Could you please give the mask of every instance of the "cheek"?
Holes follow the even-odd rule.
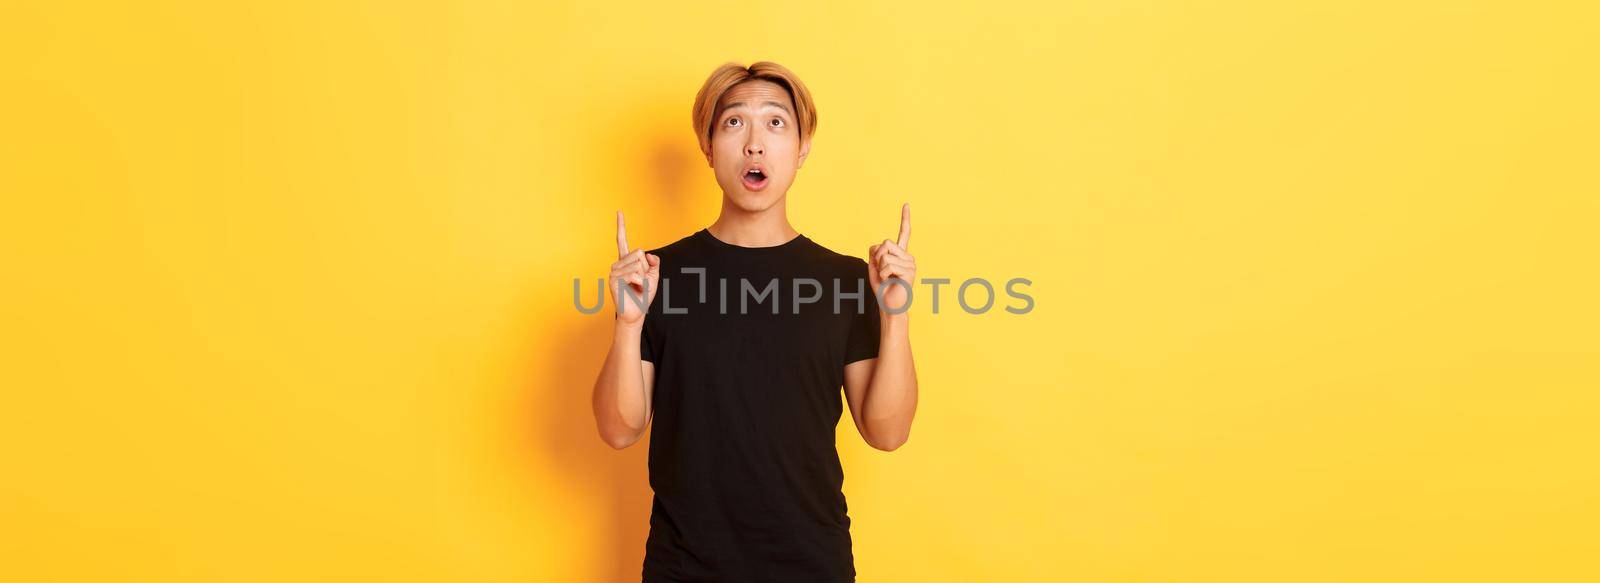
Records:
[[[799,145],[789,140],[775,140],[768,148],[768,156],[776,160],[782,160],[785,165],[793,167],[798,160],[799,154]]]
[[[743,156],[737,145],[729,146],[730,141],[721,141],[712,143],[712,156],[713,164],[719,173],[723,171],[735,172],[739,169]]]

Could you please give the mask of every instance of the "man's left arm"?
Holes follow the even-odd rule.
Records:
[[[858,431],[869,444],[880,450],[893,451],[907,441],[917,405],[918,391],[916,374],[909,338],[909,312],[910,286],[915,280],[915,261],[908,251],[910,231],[909,208],[908,204],[902,206],[900,231],[897,241],[886,240],[869,248],[868,271],[872,289],[879,294],[879,348],[877,358],[858,361],[845,367],[845,393]],[[894,279],[887,289],[881,284]]]

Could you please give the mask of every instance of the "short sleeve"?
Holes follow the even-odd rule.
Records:
[[[866,308],[859,313],[846,307],[843,316],[850,318],[849,336],[846,343],[844,364],[878,357],[880,330],[879,308],[875,291],[871,287],[870,280],[867,276],[867,269],[865,261],[860,261],[856,275],[860,282],[861,289],[865,290],[862,304]],[[845,301],[843,306],[851,306],[854,301]],[[845,282],[843,289],[855,287]]]
[[[658,358],[661,352],[659,322],[662,299],[662,294],[658,293],[655,298],[646,309],[640,336],[640,354],[641,360],[659,365]],[[661,249],[647,250],[648,254],[660,255]],[[665,271],[663,267],[662,286],[666,280]]]
[[[640,336],[640,354],[641,360],[654,364],[658,364],[657,357],[656,338],[659,333],[656,329],[656,315],[648,309],[645,314]]]
[[[651,345],[649,330],[650,326],[647,320],[644,328],[644,332],[641,333],[640,342],[640,356],[642,361],[649,362],[653,364],[658,363]]]

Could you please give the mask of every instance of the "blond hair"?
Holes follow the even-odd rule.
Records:
[[[758,80],[771,82],[784,88],[794,102],[796,119],[802,142],[814,134],[817,123],[816,108],[806,87],[792,71],[776,63],[761,60],[746,67],[735,63],[727,63],[715,69],[705,81],[695,98],[692,114],[692,120],[702,152],[710,153],[711,144],[711,132],[719,101],[728,90],[741,83]]]

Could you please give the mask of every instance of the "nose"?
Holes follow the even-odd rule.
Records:
[[[755,156],[764,154],[764,147],[759,139],[755,136],[755,132],[752,132],[752,136],[748,139],[744,149],[745,156]]]

